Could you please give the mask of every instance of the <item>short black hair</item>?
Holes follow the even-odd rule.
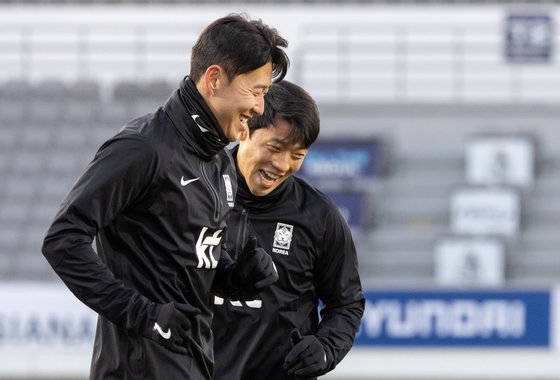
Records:
[[[261,67],[268,63],[272,63],[272,76],[275,81],[280,81],[285,77],[290,61],[283,48],[288,47],[288,42],[280,36],[277,30],[266,25],[260,20],[250,20],[246,14],[231,14],[213,22],[205,28],[192,48],[191,57],[191,67],[189,76],[196,83],[203,76],[209,66],[216,64],[223,68],[230,81],[238,75],[248,73]]]
[[[257,129],[264,128],[275,127],[278,120],[286,120],[292,127],[290,133],[286,139],[285,143],[290,145],[301,144],[303,148],[307,149],[313,144],[319,135],[320,127],[320,117],[317,105],[309,93],[299,86],[289,81],[283,80],[272,85],[264,98],[265,103],[264,108],[264,113],[261,115],[255,115],[248,120],[248,126],[250,136]]]

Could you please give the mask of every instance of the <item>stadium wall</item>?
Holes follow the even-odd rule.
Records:
[[[338,367],[324,378],[338,379],[560,379],[560,328],[560,287],[550,289],[494,291],[427,290],[409,289],[392,290],[366,289],[367,304],[362,326],[353,349]],[[78,301],[61,283],[1,283],[0,288],[0,372],[0,378],[24,378],[31,379],[58,378],[85,379],[88,375],[97,316]]]

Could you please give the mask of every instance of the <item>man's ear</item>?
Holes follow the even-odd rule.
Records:
[[[238,138],[240,141],[244,141],[248,139],[249,137],[249,131],[248,127],[245,127],[240,133],[238,137]]]
[[[212,65],[205,71],[205,83],[206,89],[209,94],[214,95],[214,92],[219,88],[223,81],[224,73],[222,69],[219,65]]]

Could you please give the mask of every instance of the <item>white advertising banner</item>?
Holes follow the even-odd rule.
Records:
[[[435,246],[435,278],[437,283],[443,285],[498,286],[503,284],[505,271],[505,244],[501,239],[493,238],[462,237],[458,236],[449,236],[438,239]]]
[[[0,286],[0,337],[0,347],[36,347],[40,346],[53,347],[90,347],[93,342],[97,318],[97,314],[92,311],[84,305],[63,285],[47,283],[27,283],[23,284],[16,282],[12,283],[5,283]]]
[[[87,377],[98,315],[82,304],[62,283],[29,283],[7,282],[0,284],[0,342],[0,377],[57,377],[62,376]]]
[[[507,188],[464,187],[454,191],[451,197],[451,225],[453,233],[460,234],[513,236],[519,231],[520,221],[520,198],[519,194],[515,189]]]
[[[503,136],[484,135],[471,137],[466,146],[466,181],[471,184],[494,185],[510,185],[526,187],[532,185],[534,178],[535,152],[534,140],[526,136]]]

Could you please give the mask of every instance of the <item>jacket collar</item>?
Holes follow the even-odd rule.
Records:
[[[217,120],[205,101],[197,89],[195,83],[187,76],[182,81],[179,87],[170,97],[164,105],[164,110],[170,117],[175,127],[186,141],[193,149],[197,156],[205,160],[209,160],[213,157],[229,143],[227,138]]]

